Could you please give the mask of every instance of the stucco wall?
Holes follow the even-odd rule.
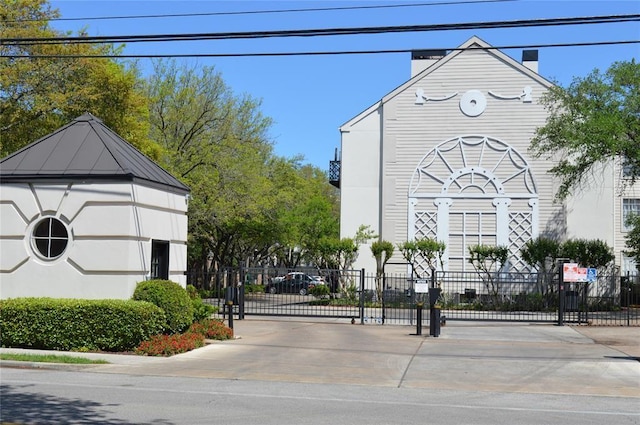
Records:
[[[381,192],[380,181],[380,124],[382,108],[372,108],[370,112],[353,125],[342,128],[341,204],[340,225],[341,238],[353,237],[361,225],[369,226],[375,233],[380,233],[380,213],[379,208]],[[356,267],[374,271],[376,266],[374,260],[368,247],[361,247]]]
[[[82,298],[94,299],[103,298],[129,299],[136,283],[149,277],[152,239],[170,241],[170,279],[185,286],[187,223],[187,205],[185,196],[130,183],[97,183],[91,184],[76,183],[72,184],[3,184],[0,189],[0,298],[36,296]],[[68,246],[60,256],[52,260],[42,257],[34,247],[32,237],[34,226],[47,216],[56,218],[66,225],[68,232]]]

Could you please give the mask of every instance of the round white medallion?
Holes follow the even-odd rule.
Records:
[[[478,90],[469,90],[461,97],[460,104],[460,108],[463,113],[468,116],[473,117],[478,116],[483,113],[486,107],[487,102],[485,96]]]

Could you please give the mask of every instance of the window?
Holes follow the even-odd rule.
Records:
[[[151,265],[151,279],[161,279],[168,280],[169,276],[169,247],[170,245],[168,241],[152,240]]]
[[[40,254],[43,258],[50,260],[56,259],[64,253],[68,244],[69,238],[66,226],[59,220],[53,217],[46,217],[35,225],[32,235],[32,245],[36,252]]]
[[[635,259],[624,254],[623,253],[622,260],[622,264],[621,271],[622,275],[626,275],[627,273],[635,275],[637,272],[637,268],[636,264]]]
[[[622,225],[623,227],[623,231],[629,231],[630,227],[626,223],[628,218],[632,215],[640,215],[640,199],[634,198],[636,199],[623,199],[623,206],[622,217],[623,221]]]

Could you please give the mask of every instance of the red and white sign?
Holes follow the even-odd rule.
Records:
[[[579,267],[577,263],[564,263],[563,266],[563,282],[587,282],[587,277],[588,269],[583,267]]]

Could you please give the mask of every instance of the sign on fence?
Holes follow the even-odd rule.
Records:
[[[577,263],[565,263],[563,266],[563,272],[564,282],[595,282],[597,279],[597,271],[595,268],[591,268],[579,267]]]
[[[426,279],[419,279],[415,281],[414,289],[415,293],[428,293],[429,291],[428,284]]]

